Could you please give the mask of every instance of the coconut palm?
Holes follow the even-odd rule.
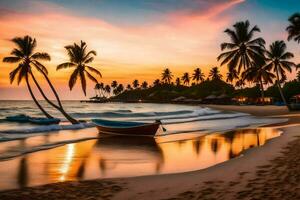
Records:
[[[109,97],[111,90],[111,89],[110,85],[105,85],[104,90],[108,95]]]
[[[196,68],[194,71],[192,78],[192,79],[196,81],[196,82],[198,85],[200,81],[201,82],[205,80],[205,77],[204,72],[203,74],[200,68]]]
[[[135,89],[137,89],[139,86],[139,81],[138,80],[134,80],[132,84]]]
[[[159,86],[160,85],[160,81],[161,80],[157,79],[153,82],[153,86]]]
[[[291,40],[297,41],[296,42],[300,43],[300,13],[296,13],[294,14],[288,19],[290,23],[290,24],[286,29],[288,33],[288,38],[289,42]]]
[[[52,106],[61,112],[70,122],[74,124],[78,123],[78,121],[74,119],[65,112],[59,97],[57,93],[48,76],[48,72],[46,68],[40,61],[43,60],[49,61],[50,59],[49,54],[42,52],[34,52],[37,45],[37,41],[29,36],[22,37],[17,37],[12,40],[17,46],[11,53],[12,56],[3,58],[3,62],[15,63],[19,63],[18,67],[10,73],[10,79],[12,83],[18,74],[18,84],[25,78],[27,86],[32,97],[34,101],[39,108],[44,114],[47,118],[54,118],[46,112],[38,102],[35,97],[32,91],[29,81],[29,77],[31,77],[44,99]],[[53,102],[48,99],[40,85],[35,77],[33,69],[35,69],[43,75],[55,96],[58,103],[58,105],[54,104]]]
[[[290,61],[289,60],[295,56],[292,53],[287,51],[287,47],[284,41],[275,41],[270,45],[269,50],[266,51],[266,61],[267,63],[265,67],[269,70],[273,70],[275,72],[277,81],[276,82],[281,96],[284,103],[288,106],[284,95],[282,91],[281,84],[282,80],[286,77],[286,71],[291,72],[293,67],[297,68],[296,64]]]
[[[94,60],[94,56],[96,56],[96,51],[92,50],[93,51],[87,51],[87,46],[85,42],[81,41],[79,45],[75,43],[72,45],[64,46],[67,51],[69,58],[69,62],[66,62],[61,64],[57,66],[57,70],[59,70],[67,68],[75,68],[69,79],[69,86],[70,90],[72,90],[78,78],[79,77],[81,81],[81,86],[84,94],[86,97],[86,76],[92,81],[96,83],[98,83],[97,79],[95,78],[93,74],[97,75],[101,78],[102,76],[100,72],[95,68],[89,65]]]
[[[219,70],[218,67],[214,67],[210,70],[209,75],[209,77],[213,79],[214,80],[218,79],[222,79],[223,76],[221,75]]]
[[[141,86],[143,89],[147,89],[148,85],[149,84],[145,81],[144,81]]]
[[[181,81],[179,77],[177,77],[175,82],[176,84],[176,86],[180,86],[181,85]]]
[[[260,37],[258,38],[254,38],[255,33],[261,30],[256,26],[250,28],[250,24],[248,20],[244,21],[238,22],[233,25],[233,29],[226,29],[225,32],[230,38],[231,42],[226,42],[221,44],[221,51],[229,50],[225,52],[220,54],[217,59],[222,61],[221,66],[226,64],[230,72],[234,69],[240,74],[241,70],[250,67],[255,63],[264,59],[263,56],[264,45],[265,43],[264,39]]]
[[[262,100],[264,105],[264,84],[274,83],[273,82],[273,80],[276,76],[266,67],[265,62],[260,63],[262,64],[258,64],[254,65],[243,72],[242,75],[243,79],[248,81],[251,82],[257,83],[260,87]]]
[[[164,70],[162,74],[162,81],[166,83],[167,84],[171,84],[171,81],[173,78],[172,72],[167,68],[165,69]]]
[[[111,86],[114,90],[118,85],[118,83],[115,79],[113,82],[112,80]]]
[[[228,82],[232,83],[234,80],[239,78],[237,71],[234,69],[233,70],[228,72],[226,75],[226,82]]]
[[[188,85],[189,85],[190,81],[190,77],[188,73],[186,73],[188,72],[184,73],[181,79],[183,82],[183,84]]]
[[[100,91],[101,87],[99,83],[96,83],[94,88],[96,96],[100,96]]]
[[[131,90],[132,88],[130,84],[127,84],[126,88],[127,90]]]

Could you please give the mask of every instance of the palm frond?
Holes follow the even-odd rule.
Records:
[[[102,78],[102,76],[101,72],[94,68],[90,66],[86,66],[87,69],[92,72],[98,75]]]
[[[98,83],[97,79],[93,76],[87,71],[85,71],[85,72],[90,80],[91,80],[97,84]]]
[[[38,53],[34,53],[31,57],[33,59],[41,60],[45,60],[50,61],[51,59],[50,55],[48,53],[42,52],[36,52]]]
[[[56,70],[65,69],[66,68],[75,67],[76,65],[76,64],[69,62],[65,62],[67,63],[63,63],[57,66]]]
[[[19,66],[11,72],[10,72],[9,76],[11,85],[15,79],[16,76],[20,71],[23,66],[22,62],[21,64],[17,65]]]
[[[44,73],[47,75],[48,74],[48,70],[47,69],[44,65],[39,62],[35,60],[36,61],[31,61],[31,62],[39,72]]]
[[[85,96],[86,96],[86,80],[85,76],[84,71],[79,71],[79,76],[81,80],[81,84],[82,88],[83,91]]]
[[[3,60],[3,62],[10,63],[16,63],[22,60],[22,58],[18,57],[4,57]]]
[[[77,80],[79,73],[79,68],[76,68],[71,75],[69,81],[69,86],[70,90],[72,90]]]

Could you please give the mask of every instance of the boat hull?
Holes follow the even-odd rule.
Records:
[[[118,135],[137,136],[155,136],[156,133],[160,125],[160,123],[155,123],[151,124],[148,124],[136,127],[117,128],[111,127],[107,127],[99,125],[97,125],[97,129],[99,130],[99,133],[110,134]]]

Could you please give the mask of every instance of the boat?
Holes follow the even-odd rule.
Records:
[[[45,125],[58,124],[60,121],[60,119],[56,118],[40,118],[30,117],[29,120],[30,123],[41,125]]]
[[[7,121],[12,122],[25,123],[29,122],[30,116],[24,115],[25,114],[21,114],[19,115],[11,116],[7,116],[6,119]]]
[[[95,123],[100,133],[111,134],[119,135],[140,136],[155,136],[156,133],[161,124],[161,122],[160,121],[156,121],[152,123],[136,122],[132,122],[114,121],[98,119],[95,119],[91,122]]]

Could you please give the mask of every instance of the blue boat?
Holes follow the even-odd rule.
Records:
[[[152,123],[136,122],[113,121],[108,120],[96,119],[95,119],[91,121],[96,124],[96,125],[100,133],[112,134],[121,135],[142,136],[155,136],[156,133],[161,123],[160,121],[156,121]]]

